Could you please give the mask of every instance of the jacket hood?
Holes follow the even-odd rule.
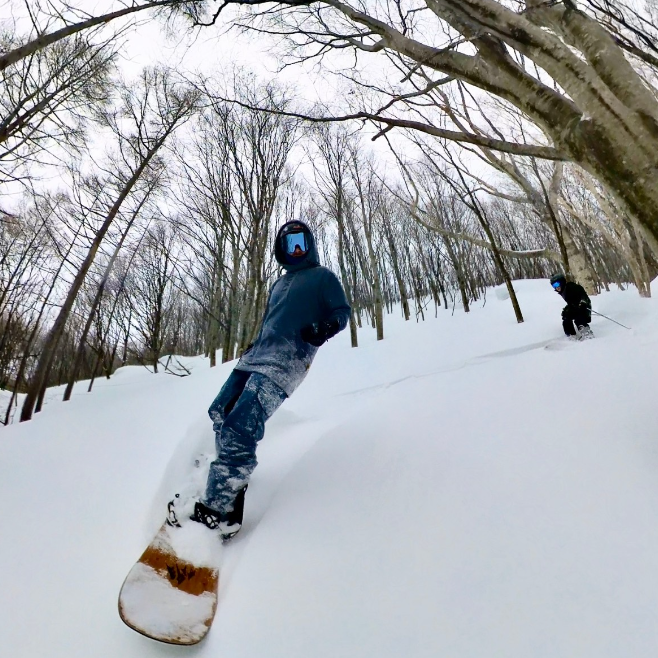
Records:
[[[277,233],[274,250],[276,260],[282,267],[288,271],[294,271],[310,267],[319,265],[319,259],[316,244],[313,234],[308,226],[303,221],[295,220],[287,223],[280,227]],[[298,226],[303,230],[309,248],[304,256],[298,258],[294,258],[285,253],[282,243],[281,237],[284,232],[293,225]]]

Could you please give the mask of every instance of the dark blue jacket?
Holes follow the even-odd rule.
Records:
[[[260,331],[251,349],[244,353],[235,369],[264,374],[271,379],[290,396],[304,378],[318,349],[303,340],[300,334],[301,328],[314,323],[336,320],[341,331],[347,325],[351,310],[340,282],[332,271],[320,265],[314,239],[309,229],[305,226],[307,238],[310,242],[306,256],[294,263],[289,262],[280,244],[280,235],[286,224],[279,231],[275,244],[275,257],[282,267],[288,271],[272,285]]]

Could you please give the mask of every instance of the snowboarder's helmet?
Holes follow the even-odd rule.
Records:
[[[279,242],[278,249],[280,253],[288,264],[293,264],[301,262],[307,255],[312,246],[312,240],[308,229],[304,223],[294,221],[285,225],[281,230],[278,238]]]
[[[556,273],[551,277],[550,282],[553,288],[556,290],[565,286],[566,282],[566,276],[562,273]]]

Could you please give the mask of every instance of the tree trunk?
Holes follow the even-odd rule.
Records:
[[[82,31],[106,24],[115,19],[147,9],[173,4],[173,0],[163,0],[125,8],[117,11],[94,17],[78,23],[67,26],[49,34],[43,34],[27,43],[4,54],[0,58],[0,71],[17,62],[59,41]]]
[[[585,256],[577,246],[569,230],[562,224],[561,229],[562,236],[568,257],[571,277],[577,282],[584,287],[589,296],[598,294],[598,287],[594,280],[594,274],[587,261]]]
[[[344,229],[342,221],[342,209],[338,214],[338,255],[339,267],[343,284],[345,290],[348,303],[352,309],[349,321],[351,344],[352,348],[358,347],[358,337],[356,319],[355,320],[356,313],[354,307],[355,302],[352,292],[352,287],[349,280],[345,263],[345,252]]]
[[[103,223],[95,235],[87,254],[78,271],[68,292],[67,296],[47,337],[32,381],[22,407],[20,420],[23,422],[31,419],[39,393],[46,384],[55,351],[63,332],[74,303],[90,268],[93,263],[100,245],[126,199],[171,131],[169,129],[147,153],[144,159],[127,182],[116,201],[110,209]]]
[[[389,247],[389,252],[391,256],[391,261],[396,282],[397,282],[403,314],[406,322],[410,319],[410,312],[406,288],[399,264],[397,250],[387,218],[383,217],[383,224],[385,236]]]

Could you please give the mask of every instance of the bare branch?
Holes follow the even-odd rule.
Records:
[[[49,34],[43,34],[25,44],[10,51],[0,56],[0,71],[17,62],[61,40],[80,32],[109,22],[115,19],[147,9],[174,4],[176,0],[157,0],[141,5],[136,5],[89,19],[72,25],[68,25]]]
[[[233,103],[253,111],[259,111],[301,119],[313,123],[326,123],[343,122],[353,120],[365,120],[385,124],[386,128],[373,137],[373,142],[394,127],[415,130],[451,141],[472,144],[498,151],[509,153],[521,156],[535,157],[549,160],[570,161],[569,155],[553,147],[536,146],[511,142],[479,135],[438,128],[421,122],[381,116],[377,113],[361,112],[340,116],[314,116],[302,113],[277,110],[249,105],[235,99],[216,97],[221,102]]]

